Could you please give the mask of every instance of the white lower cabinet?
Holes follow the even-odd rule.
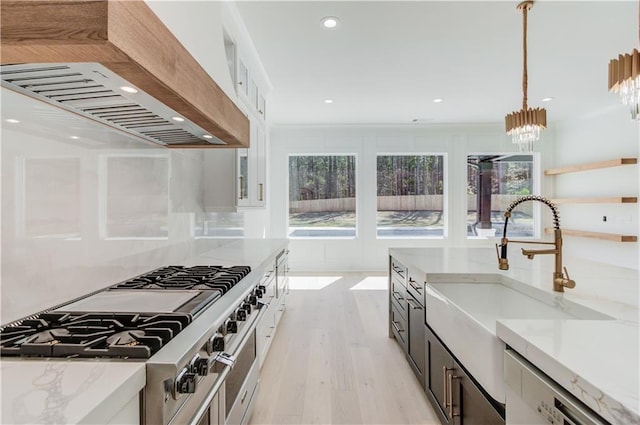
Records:
[[[260,367],[262,367],[267,355],[274,337],[280,320],[285,309],[285,301],[288,290],[288,285],[283,285],[287,290],[278,291],[279,282],[286,282],[286,274],[282,276],[278,273],[278,267],[277,260],[274,260],[272,268],[265,272],[264,276],[261,283],[265,291],[261,300],[264,304],[266,311],[257,325],[256,331],[257,343],[257,355]],[[285,257],[289,251],[285,251]],[[282,261],[278,264],[282,267]],[[281,254],[278,258],[282,258]]]

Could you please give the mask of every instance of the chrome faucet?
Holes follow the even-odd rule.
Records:
[[[509,242],[531,244],[554,245],[553,249],[530,250],[522,249],[522,254],[531,260],[537,255],[544,254],[551,254],[555,255],[555,267],[553,275],[553,290],[559,292],[564,292],[564,287],[570,288],[574,288],[576,284],[574,280],[570,279],[567,269],[562,264],[562,238],[559,215],[556,206],[546,198],[539,196],[525,196],[511,203],[504,214],[505,220],[503,234],[500,245],[496,244],[496,249],[498,257],[499,270],[509,270],[509,265],[507,255],[507,246]],[[554,242],[508,240],[506,237],[508,221],[514,208],[525,201],[538,201],[548,206],[551,210],[553,215],[554,231]]]

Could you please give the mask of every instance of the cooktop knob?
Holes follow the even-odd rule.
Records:
[[[177,382],[176,385],[177,392],[183,394],[193,393],[196,391],[197,383],[197,376],[195,373],[187,372],[186,367],[182,372],[176,379]]]
[[[242,308],[238,308],[235,312],[235,314],[236,320],[241,321],[245,321],[247,317],[247,311]]]
[[[255,295],[251,295],[247,298],[249,298],[249,303],[254,306],[258,305],[257,304],[257,301],[258,297],[254,294]]]
[[[208,375],[210,366],[210,363],[208,358],[200,358],[195,361],[194,366],[194,370],[193,370],[197,375],[204,376]]]
[[[266,293],[266,286],[262,285],[258,285],[257,288],[258,292],[259,290],[261,294],[259,297],[260,297],[264,294]]]
[[[227,319],[226,324],[226,332],[229,333],[237,333],[238,329],[237,323],[235,320]]]
[[[252,310],[252,308],[251,303],[247,300],[242,304],[242,308],[248,313],[246,314],[251,314]]]
[[[209,339],[206,350],[208,354],[212,354],[214,352],[224,351],[224,338],[221,334],[217,333]]]

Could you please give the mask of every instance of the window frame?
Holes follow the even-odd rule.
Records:
[[[359,176],[360,160],[358,153],[352,151],[342,152],[337,152],[333,151],[323,152],[311,151],[313,152],[291,152],[287,153],[286,168],[286,214],[285,228],[288,239],[301,240],[354,240],[359,238],[360,234],[360,201],[361,197],[360,190],[360,180]],[[300,157],[302,156],[353,156],[355,165],[354,175],[355,179],[354,188],[355,186],[355,232],[353,236],[292,236],[290,230],[291,230],[290,221],[290,198],[289,194],[290,186],[290,157]]]
[[[540,152],[521,153],[510,151],[500,151],[496,152],[486,151],[471,151],[464,154],[465,166],[465,175],[463,183],[465,187],[463,190],[464,197],[465,213],[464,229],[465,241],[489,240],[493,241],[501,238],[502,234],[496,233],[495,237],[470,236],[466,230],[468,223],[466,217],[468,216],[467,201],[467,194],[466,187],[469,178],[468,163],[469,156],[502,156],[525,155],[531,155],[533,159],[532,170],[532,191],[531,195],[541,195],[542,182],[541,165],[541,159]],[[533,236],[517,236],[518,239],[529,240],[536,240],[541,238],[543,226],[540,203],[534,201],[532,210],[533,224]]]
[[[373,206],[375,218],[373,231],[375,235],[375,239],[387,241],[392,240],[444,240],[448,238],[449,212],[448,206],[449,194],[448,157],[448,152],[442,152],[406,151],[385,151],[375,151],[373,175],[375,181],[374,202]],[[380,236],[378,233],[378,223],[377,219],[378,207],[377,202],[378,194],[377,196],[378,181],[377,162],[379,156],[438,156],[442,157],[443,189],[442,211],[443,221],[443,231],[442,235],[436,236]]]

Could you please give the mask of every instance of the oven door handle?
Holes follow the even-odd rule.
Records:
[[[206,398],[198,409],[189,425],[197,425],[202,417],[206,412],[214,398],[224,383],[228,375],[231,371],[232,367],[231,365],[225,365],[223,369],[220,372]],[[257,317],[252,324],[243,337],[243,340],[238,345],[234,352],[234,356],[240,353],[249,339],[259,322],[265,314],[267,307],[262,307]]]

